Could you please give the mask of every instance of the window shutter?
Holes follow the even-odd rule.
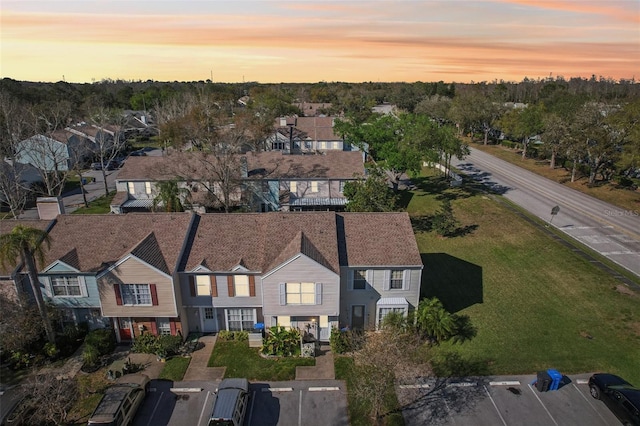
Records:
[[[78,281],[80,289],[81,295],[83,297],[88,297],[88,292],[86,284],[85,277],[83,276],[78,276]]]
[[[210,281],[211,295],[213,297],[218,297],[217,285],[217,281],[215,276],[209,276]]]
[[[158,334],[157,320],[156,319],[152,319],[154,320],[150,321],[150,330],[152,335],[157,336]]]
[[[170,330],[170,334],[175,336],[176,335],[177,335],[176,329],[177,331],[176,323],[173,319],[169,319]]]
[[[196,289],[196,282],[195,284],[196,277],[192,275],[190,275],[189,278],[189,283],[190,295],[191,297],[195,297],[197,296]]]
[[[255,276],[251,275],[249,277],[249,296],[254,297],[255,297]]]
[[[116,304],[119,305],[123,305],[122,297],[119,284],[114,284],[114,288],[116,300]]]
[[[406,270],[404,270],[403,273],[403,287],[402,285],[403,290],[409,290],[410,288],[410,271]]]
[[[348,285],[347,283],[348,289],[349,291],[353,290],[353,286],[355,271],[353,270],[349,270],[348,273],[349,273],[348,280]]]
[[[228,291],[228,295],[229,297],[233,297],[235,296],[234,287],[234,280],[232,275],[228,275],[227,278]]]
[[[321,305],[322,303],[322,283],[316,283],[315,288],[315,299],[316,305]]]
[[[386,291],[390,290],[390,272],[389,270],[385,270],[384,273],[384,278],[383,289]]]
[[[152,305],[157,306],[158,304],[158,300],[156,284],[149,284],[150,290],[151,295]]]
[[[284,306],[285,304],[286,306],[286,283],[281,283],[280,282],[279,287],[280,305]]]

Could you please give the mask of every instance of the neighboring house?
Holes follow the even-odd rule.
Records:
[[[39,275],[43,296],[62,313],[63,322],[76,323],[86,322],[90,328],[114,326],[118,341],[128,341],[145,331],[157,334],[178,334],[182,329],[178,309],[181,305],[178,292],[174,286],[174,276],[192,218],[190,213],[161,215],[147,214],[135,214],[123,216],[109,215],[59,215],[49,230],[51,242],[49,249],[45,251],[45,263],[39,266]],[[2,221],[3,229],[8,221]]]
[[[396,105],[392,104],[384,103],[372,107],[372,112],[377,113],[383,115],[395,115],[398,113],[398,109]]]
[[[190,331],[211,332],[222,330],[252,330],[257,322],[269,327],[277,325],[298,328],[326,342],[333,327],[375,328],[388,312],[397,311],[406,314],[418,304],[423,267],[408,215],[404,213],[337,213],[331,212],[275,213],[258,214],[202,215],[199,219],[180,280],[185,311]]]
[[[239,205],[244,202],[250,211],[304,210],[342,210],[347,201],[343,194],[344,183],[365,175],[364,165],[360,154],[356,152],[329,151],[323,154],[311,155],[286,155],[280,152],[249,152],[234,163],[238,168],[236,189],[233,194],[233,201]],[[111,211],[115,213],[126,213],[134,211],[149,211],[157,193],[156,182],[176,179],[179,175],[179,185],[190,191],[196,210],[207,204],[207,190],[203,188],[202,182],[212,176],[205,176],[197,152],[192,153],[179,153],[161,157],[130,157],[120,171],[116,183],[117,193],[111,203]],[[207,182],[207,186],[219,190],[215,183]],[[209,158],[210,163],[216,158]]]
[[[78,161],[83,161],[86,154],[91,151],[92,142],[88,139],[66,130],[59,130],[47,135],[39,134],[33,136],[18,143],[15,161],[24,164],[30,164],[36,168],[48,172],[60,172],[67,171],[73,168]]]
[[[357,147],[346,143],[342,137],[334,132],[334,128],[335,120],[339,117],[281,117],[276,119],[274,125],[274,133],[269,136],[265,142],[265,150],[281,151],[288,153],[297,153],[322,152],[333,150],[342,151],[358,151]]]
[[[328,151],[322,154],[310,155],[286,155],[281,152],[266,152],[258,153],[250,152],[246,154],[248,174],[247,179],[253,183],[253,192],[259,194],[253,203],[254,211],[265,211],[344,210],[347,200],[343,193],[345,183],[366,176],[361,154],[357,152]]]

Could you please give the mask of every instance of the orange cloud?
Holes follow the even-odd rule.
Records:
[[[640,8],[636,0],[627,1],[626,4],[632,5],[632,10],[620,6],[620,2],[599,1],[595,0],[584,2],[580,2],[564,0],[494,0],[499,2],[529,6],[535,8],[599,15],[604,15],[612,17],[620,21],[627,22],[640,23]]]

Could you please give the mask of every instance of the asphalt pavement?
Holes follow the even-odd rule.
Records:
[[[640,277],[640,210],[625,210],[572,189],[478,150],[471,148],[471,154],[462,160],[454,158],[452,165],[468,176],[482,183],[494,192],[498,193],[561,231]],[[557,214],[552,215],[552,211],[557,207]]]

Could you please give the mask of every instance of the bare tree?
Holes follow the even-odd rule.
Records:
[[[31,193],[31,188],[24,175],[28,173],[30,167],[19,163],[14,160],[20,153],[21,146],[19,142],[31,136],[33,131],[30,125],[30,115],[27,107],[5,92],[0,90],[0,201],[5,202],[8,206],[13,217],[17,218],[24,208]]]
[[[11,294],[3,291],[0,295],[0,346],[7,351],[27,351],[31,344],[38,341],[42,336],[44,331],[43,323],[39,315],[37,307],[26,300],[24,295]]]
[[[65,424],[67,419],[68,412],[76,401],[78,394],[78,388],[76,382],[72,379],[57,378],[55,374],[53,372],[49,373],[36,375],[30,378],[23,386],[24,391],[27,396],[21,403],[18,409],[24,424],[53,425]]]
[[[100,164],[103,179],[105,195],[109,194],[107,179],[107,170],[124,148],[126,141],[124,134],[125,124],[126,118],[122,111],[110,110],[103,108],[99,108],[90,113],[90,120],[94,126],[98,129],[93,145],[93,154]]]

